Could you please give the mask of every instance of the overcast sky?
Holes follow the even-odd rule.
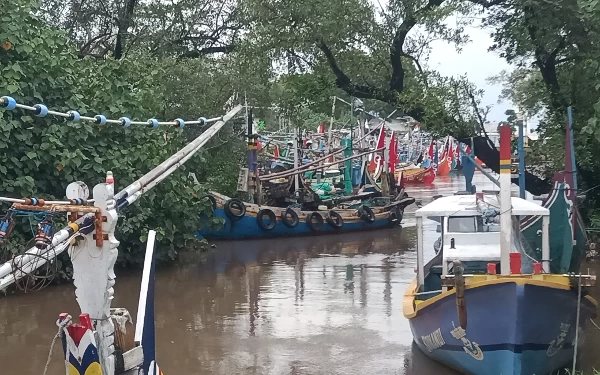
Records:
[[[507,119],[504,113],[507,109],[513,109],[512,105],[509,101],[497,102],[502,88],[498,85],[491,85],[486,82],[487,78],[498,74],[503,70],[513,70],[505,61],[494,52],[487,52],[492,43],[489,31],[475,26],[470,26],[466,30],[472,41],[464,46],[461,53],[457,53],[454,45],[439,40],[432,43],[433,48],[429,60],[428,66],[446,76],[458,76],[466,73],[469,80],[485,91],[481,106],[492,105],[492,108],[487,119],[494,122]]]

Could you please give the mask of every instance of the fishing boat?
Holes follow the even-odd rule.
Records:
[[[235,239],[314,235],[386,228],[397,226],[401,223],[405,207],[415,202],[413,198],[404,196],[399,199],[380,206],[370,206],[360,203],[358,208],[330,208],[324,207],[314,210],[305,210],[293,207],[280,207],[260,205],[246,202],[220,194],[216,192],[210,192],[214,203],[214,215],[225,220],[223,225],[218,231],[206,228],[197,232],[198,238],[217,239]],[[369,198],[373,193],[364,193],[353,198]]]
[[[400,178],[403,184],[420,184],[431,185],[435,178],[436,174],[433,167],[430,162],[427,166],[420,167],[413,165],[404,167],[400,167],[396,169],[396,179]]]
[[[510,127],[501,127],[501,195],[458,195],[440,198],[416,211],[417,233],[417,276],[404,294],[403,311],[409,322],[415,343],[429,357],[465,374],[488,375],[547,375],[570,364],[575,358],[586,321],[596,314],[597,302],[585,293],[586,288],[595,284],[595,275],[550,273],[549,210],[533,202],[510,196]],[[518,220],[520,216],[541,217],[542,263],[529,257],[523,245],[518,239]],[[424,263],[424,221],[428,218],[436,218],[442,237],[440,250],[428,263]]]

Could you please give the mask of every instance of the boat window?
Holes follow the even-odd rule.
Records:
[[[469,233],[476,232],[475,217],[448,217],[448,232],[455,233]]]

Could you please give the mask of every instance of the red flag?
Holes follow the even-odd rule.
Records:
[[[371,161],[369,164],[368,170],[372,173],[376,171],[379,166],[383,164],[382,158],[379,155],[375,154],[371,154]],[[380,129],[378,140],[376,147],[376,149],[380,149],[384,147],[385,145],[385,129],[383,125],[382,125]]]
[[[434,145],[434,141],[432,140],[429,147],[428,154],[429,159],[432,161],[434,160],[434,154],[435,150]]]
[[[280,156],[279,149],[278,145],[275,145],[274,148],[274,152],[273,154],[275,158],[279,158]]]
[[[392,132],[392,137],[390,142],[389,161],[389,172],[393,174],[394,172],[395,174],[395,167],[398,161],[398,155],[397,151],[398,147],[398,141],[396,137],[394,132]]]
[[[325,133],[325,124],[324,122],[320,124],[317,128],[317,133]]]

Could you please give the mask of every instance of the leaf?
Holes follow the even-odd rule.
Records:
[[[10,84],[6,86],[7,93],[8,92],[10,94],[16,93],[19,89],[19,87],[15,84]]]
[[[35,152],[31,151],[29,152],[26,153],[26,154],[29,159],[34,159],[38,156],[37,155]]]

